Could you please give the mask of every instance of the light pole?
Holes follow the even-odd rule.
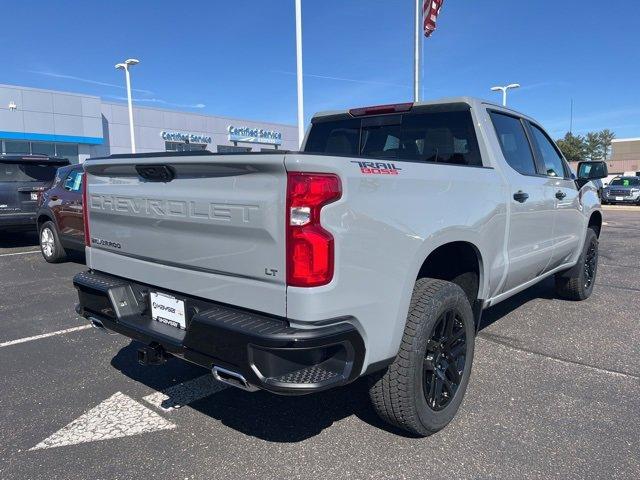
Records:
[[[119,63],[115,65],[115,69],[122,69],[125,71],[126,85],[128,103],[129,119],[130,132],[131,144],[132,153],[136,153],[134,130],[133,117],[132,97],[131,92],[131,86],[129,69],[130,67],[139,63],[139,60],[135,59],[126,59],[123,63]]]
[[[503,102],[503,106],[507,106],[507,92],[510,88],[511,89],[519,88],[521,84],[515,83],[504,86],[495,86],[490,89],[493,91],[500,91],[502,92]]]
[[[295,0],[296,37],[296,64],[297,86],[297,102],[298,124],[298,146],[301,150],[304,139],[305,132],[304,123],[304,109],[303,88],[302,37],[302,13],[301,0]]]

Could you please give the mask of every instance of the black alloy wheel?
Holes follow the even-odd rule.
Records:
[[[454,310],[448,310],[441,314],[434,326],[428,342],[423,363],[423,386],[425,398],[429,407],[435,411],[439,411],[447,407],[455,395],[461,382],[466,362],[466,330],[460,314]]]
[[[589,246],[585,256],[584,267],[584,285],[585,289],[590,288],[595,278],[598,260],[598,250],[596,242],[592,242]]]

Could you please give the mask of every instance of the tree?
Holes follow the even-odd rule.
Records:
[[[563,139],[560,139],[556,142],[568,162],[575,162],[583,160],[585,157],[585,139],[579,135],[574,135],[570,132],[568,132]]]
[[[605,161],[609,158],[609,154],[613,138],[615,140],[615,133],[607,129],[605,129],[598,133],[602,147],[603,157]]]
[[[602,160],[604,152],[602,143],[601,138],[599,132],[588,132],[585,138],[585,155],[589,160],[593,161]]]

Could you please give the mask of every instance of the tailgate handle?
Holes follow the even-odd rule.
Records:
[[[168,182],[172,181],[175,177],[175,170],[171,167],[167,165],[136,165],[135,168],[138,174],[144,179],[151,182]]]

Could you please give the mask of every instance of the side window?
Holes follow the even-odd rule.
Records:
[[[70,173],[65,182],[64,187],[67,190],[76,192],[80,191],[81,188],[82,176],[81,172],[74,171]]]
[[[551,141],[543,131],[538,126],[530,123],[533,136],[537,149],[544,164],[545,171],[548,176],[564,178],[565,176],[565,169],[563,160]]]
[[[510,166],[518,172],[525,175],[537,175],[533,154],[522,123],[520,119],[507,115],[491,111],[490,115],[500,143],[502,151],[506,160]]]

